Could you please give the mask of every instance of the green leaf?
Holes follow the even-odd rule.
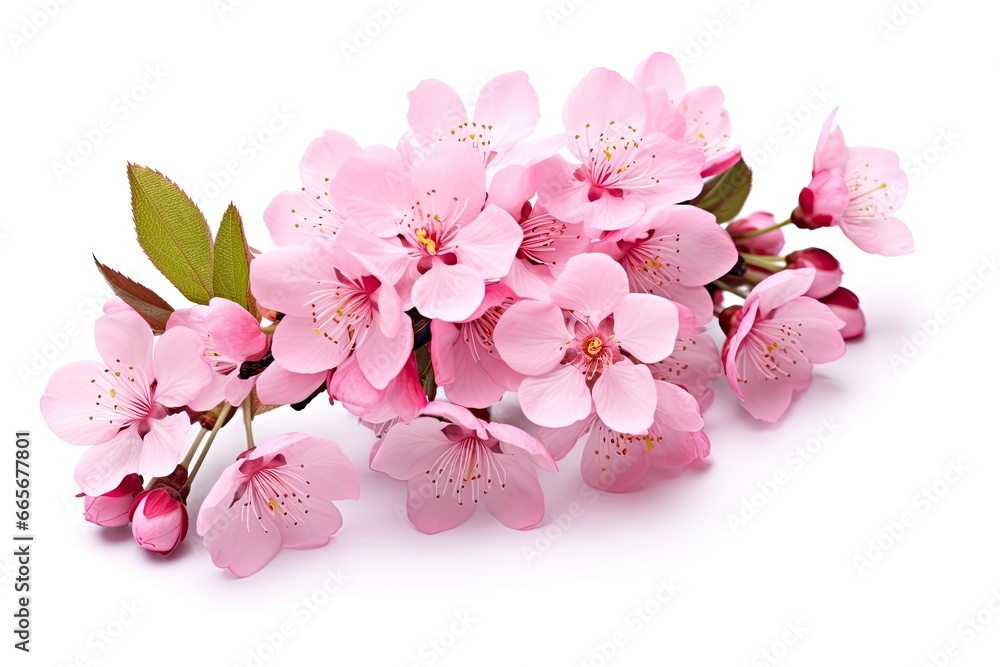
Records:
[[[231,202],[224,215],[217,234],[214,247],[214,262],[213,283],[215,296],[222,297],[237,303],[256,316],[256,305],[250,292],[249,267],[252,257],[246,239],[241,216]]]
[[[741,211],[749,195],[752,185],[752,172],[742,159],[738,163],[723,173],[709,180],[698,197],[694,199],[690,203],[715,215],[717,222],[721,224],[733,220]]]
[[[429,401],[435,401],[437,392],[437,386],[434,374],[433,366],[428,344],[420,348],[416,352],[416,360],[422,387]]]
[[[103,264],[94,256],[95,263],[99,271],[114,293],[140,314],[150,326],[156,334],[161,334],[165,330],[167,321],[174,310],[168,303],[153,291],[113,269]]]
[[[211,233],[203,214],[185,193],[174,183],[157,171],[130,163],[127,168],[132,198],[133,214],[138,241],[154,265],[186,298],[195,303],[207,304],[213,295],[213,266]]]

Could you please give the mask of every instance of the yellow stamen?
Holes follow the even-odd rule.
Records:
[[[606,148],[603,151],[606,158],[606,159],[611,160],[612,158],[612,154],[610,150]]]
[[[436,255],[436,243],[433,239],[429,237],[427,231],[424,229],[418,229],[416,232],[417,241],[422,244],[430,255]]]
[[[109,392],[109,396],[112,398],[114,398],[116,397],[116,393],[115,389],[111,388]]]
[[[585,348],[588,355],[592,357],[600,354],[603,347],[603,343],[601,339],[595,336],[588,340]]]
[[[645,435],[645,440],[647,447],[648,450],[651,451],[654,449],[654,442],[652,438],[648,435]]]
[[[279,507],[278,502],[275,498],[270,498],[268,504],[272,512],[273,513],[279,511]]]

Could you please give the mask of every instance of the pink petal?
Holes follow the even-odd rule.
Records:
[[[912,233],[902,221],[896,218],[872,218],[867,220],[862,224],[852,224],[851,220],[847,219],[840,225],[846,236],[863,251],[884,256],[898,256],[914,252],[914,242]]]
[[[241,361],[258,359],[267,351],[268,343],[267,337],[261,330],[259,322],[237,303],[216,297],[210,301],[206,322],[216,348],[219,353],[232,359]]]
[[[426,80],[419,83],[417,87],[407,95],[409,102],[407,120],[416,138],[421,145],[428,145],[443,139],[454,139],[457,132],[467,132],[463,125],[468,119],[465,106],[458,94],[445,83],[435,80]]]
[[[186,436],[192,425],[187,413],[179,413],[149,422],[150,431],[142,438],[142,446],[136,471],[146,479],[171,474],[182,458]]]
[[[121,425],[95,415],[97,395],[101,393],[91,380],[100,380],[104,374],[104,366],[92,361],[75,361],[58,368],[49,380],[40,401],[41,413],[48,426],[57,437],[73,445],[96,445],[108,442],[118,434]]]
[[[650,464],[659,468],[678,468],[688,465],[693,462],[706,459],[710,452],[710,443],[707,435],[701,430],[690,432],[665,429],[661,432],[663,437],[649,453]]]
[[[486,198],[486,183],[485,168],[478,153],[459,143],[443,142],[434,144],[422,161],[415,163],[412,170],[413,185],[424,214],[439,214],[442,219],[454,223],[470,222],[482,208]],[[455,220],[454,211],[464,206],[464,214]]]
[[[464,264],[447,265],[437,260],[428,272],[424,274],[414,283],[412,293],[413,304],[424,317],[454,322],[462,321],[472,315],[480,305],[485,295],[485,286],[482,277],[478,271]]]
[[[592,487],[603,491],[615,493],[624,493],[632,491],[638,487],[647,474],[649,467],[648,449],[642,438],[630,438],[603,426],[594,428],[584,445],[583,455],[581,459],[581,473],[585,482]]]
[[[337,367],[346,359],[350,351],[350,341],[347,336],[346,322],[334,332],[322,336],[311,319],[286,315],[277,326],[272,341],[272,350],[275,357],[285,368],[297,373],[310,374]]]
[[[704,422],[697,402],[692,395],[680,387],[661,381],[656,381],[656,406],[653,420],[659,425],[666,426],[674,430],[688,432],[702,430]]]
[[[300,162],[299,168],[301,180],[306,190],[314,197],[318,195],[329,201],[329,186],[348,159],[363,152],[353,137],[337,131],[328,130],[308,146]]]
[[[256,387],[259,400],[266,405],[283,405],[297,403],[304,400],[314,393],[325,382],[327,371],[309,374],[295,373],[284,368],[279,364],[274,362],[258,377]]]
[[[507,275],[523,237],[522,229],[507,212],[498,206],[489,204],[474,221],[461,227],[454,241],[454,249],[461,263],[475,269],[484,280],[496,280]]]
[[[282,536],[276,521],[270,512],[262,512],[260,516],[241,517],[242,502],[239,501],[215,521],[204,525],[199,517],[199,532],[203,537],[204,545],[211,555],[214,564],[221,568],[228,568],[236,577],[246,577],[256,573],[271,561],[281,549]]]
[[[848,159],[848,150],[842,132],[839,128],[831,130],[838,109],[835,108],[828,117],[822,128],[814,156],[813,173],[828,169],[843,169]]]
[[[428,476],[422,474],[407,483],[407,515],[412,524],[419,530],[427,534],[433,534],[454,528],[468,520],[475,511],[476,505],[469,497],[464,498],[460,505],[458,497],[450,493],[438,498],[436,488]]]
[[[494,342],[503,360],[515,371],[529,375],[541,375],[549,372],[562,360],[565,347],[574,337],[567,327],[563,311],[555,304],[537,301],[521,301],[511,305],[500,318],[494,331]]]
[[[539,439],[549,451],[554,461],[559,461],[569,454],[582,436],[589,432],[594,426],[597,419],[595,415],[561,428],[553,428],[543,427],[539,429]]]
[[[544,518],[545,513],[543,492],[537,478],[537,474],[531,463],[512,456],[499,457],[506,475],[503,487],[495,486],[484,498],[488,511],[503,524],[513,529],[522,530],[534,527]]]
[[[372,469],[387,474],[395,479],[406,480],[423,477],[425,473],[445,451],[454,445],[441,430],[448,424],[432,417],[418,417],[407,424],[399,424],[390,429],[383,438],[378,451],[371,462]]]
[[[398,223],[408,215],[413,204],[418,198],[411,184],[411,168],[397,151],[381,146],[372,146],[346,161],[335,179],[331,182],[329,190],[331,200],[336,202],[346,216],[376,235],[385,238],[395,236],[398,231]]]
[[[573,311],[579,316],[588,318],[596,324],[604,320],[626,296],[629,292],[626,273],[617,262],[602,253],[588,253],[572,257],[552,287],[551,293],[553,301],[563,309]]]
[[[474,432],[478,438],[484,440],[488,437],[486,430],[486,422],[474,416],[466,407],[443,401],[434,401],[429,403],[422,409],[421,414],[439,418],[461,426],[470,432]]]
[[[656,251],[661,263],[669,263],[676,267],[675,281],[688,286],[703,286],[726,274],[737,261],[738,253],[730,236],[716,221],[712,214],[693,206],[679,205],[652,209],[634,226],[635,231],[653,229],[653,237],[639,246],[647,246]]]
[[[154,397],[157,402],[168,407],[179,407],[198,397],[200,393],[212,380],[212,370],[204,361],[202,354],[202,343],[200,338],[194,331],[181,327],[177,327],[165,332],[156,344],[152,366],[152,374],[156,382]]]
[[[532,134],[540,118],[539,101],[536,91],[529,82],[527,73],[522,72],[511,72],[495,77],[485,84],[477,100],[473,117],[478,124],[488,128],[491,142],[489,148],[495,151],[501,151],[526,138]]]
[[[285,548],[298,549],[310,549],[320,547],[328,544],[332,535],[339,531],[343,524],[343,517],[338,508],[332,502],[320,501],[309,504],[308,521],[299,521],[297,525],[286,522],[278,524],[282,537],[281,547]]]
[[[77,463],[75,471],[75,480],[80,489],[88,496],[97,496],[115,489],[125,476],[138,471],[143,442],[135,425],[120,431],[118,435],[108,442],[88,448]]]
[[[328,199],[318,200],[306,191],[300,189],[280,193],[273,198],[264,211],[263,218],[273,241],[279,246],[304,245],[326,241],[332,241],[336,232],[342,224],[340,216],[329,208],[330,204]]]
[[[224,386],[224,397],[226,401],[235,406],[240,405],[249,395],[256,383],[258,377],[254,377],[244,380],[239,378],[238,371],[235,371],[225,378],[226,382]],[[204,395],[203,391],[199,399]]]
[[[540,162],[535,168],[538,191],[538,205],[544,207],[559,219],[574,223],[582,221],[585,213],[590,205],[588,194],[591,187],[589,181],[578,180],[574,174],[577,167],[571,164],[562,157],[557,155]]]
[[[317,280],[328,277],[329,255],[315,244],[309,247],[286,246],[269,251],[258,257],[250,264],[250,275],[252,292],[260,306],[297,317],[311,317],[312,311],[310,305],[311,297],[315,290]]]
[[[335,442],[294,432],[272,439],[284,454],[288,463],[279,470],[288,470],[308,481],[311,495],[324,501],[343,500],[357,500],[360,492],[360,477],[354,465]]]
[[[369,382],[377,389],[384,389],[392,379],[398,375],[413,350],[413,331],[410,325],[399,327],[397,335],[387,337],[382,331],[379,319],[376,315],[376,320],[368,330],[363,341],[356,347],[355,354],[359,365]]]
[[[593,140],[589,145],[596,145],[599,134],[604,131],[610,120],[622,126],[633,125],[641,131],[644,127],[646,108],[642,97],[637,89],[616,72],[601,67],[591,71],[571,92],[566,101],[563,114],[564,126],[568,132],[586,135]],[[570,150],[582,161],[589,160],[589,155],[581,148],[589,144],[581,141],[570,140]]]
[[[493,422],[486,425],[488,432],[500,442],[501,450],[506,454],[524,455],[532,464],[555,473],[559,470],[549,452],[541,442],[524,431],[511,425],[497,422]]]
[[[327,388],[330,395],[334,399],[342,401],[351,412],[356,415],[369,410],[377,405],[383,397],[385,392],[374,388],[365,376],[355,358],[353,356],[335,369],[328,379]]]
[[[621,346],[643,363],[653,363],[663,360],[673,351],[678,330],[678,309],[670,300],[649,294],[628,294],[614,307],[614,327],[615,335],[621,342]]]
[[[826,363],[841,358],[847,349],[840,331],[845,323],[837,317],[829,307],[809,297],[800,297],[775,309],[772,313],[773,320],[787,322],[801,336],[798,340],[807,358],[814,363]]]
[[[515,258],[507,275],[502,280],[503,284],[507,285],[515,294],[524,298],[531,298],[543,300],[548,300],[553,279],[550,269],[546,266],[533,264],[523,259]]]
[[[456,368],[460,362],[459,355],[468,355],[465,351],[468,347],[460,340],[461,330],[460,325],[439,320],[432,320],[430,324],[431,336],[429,347],[435,380],[439,386],[447,386],[455,382]]]
[[[512,165],[497,172],[490,182],[488,201],[504,209],[515,219],[519,219],[523,205],[531,199],[536,192],[535,170],[521,165]]]
[[[518,390],[518,394],[523,412],[528,419],[539,426],[554,427],[567,426],[590,415],[593,405],[590,392],[583,374],[573,366],[561,365],[545,375],[525,378]]]
[[[153,334],[151,328],[138,313],[130,309],[99,317],[95,323],[95,341],[98,351],[106,366],[116,368],[121,365],[131,365],[148,372],[151,367],[153,351]]]
[[[759,312],[761,317],[767,316],[774,309],[806,293],[813,283],[816,270],[807,266],[806,268],[782,271],[763,280],[753,289],[746,302],[746,307],[753,303],[758,304]]]
[[[665,89],[672,102],[678,103],[686,90],[684,77],[681,68],[674,57],[665,53],[659,52],[653,54],[637,66],[632,78],[633,84],[642,91],[653,87]]]
[[[641,434],[652,424],[656,405],[656,394],[655,385],[648,367],[623,361],[605,368],[594,385],[593,397],[597,412],[602,421],[611,429],[622,433]]]

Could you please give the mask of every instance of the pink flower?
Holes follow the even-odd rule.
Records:
[[[517,389],[523,411],[530,420],[542,426],[561,427],[588,417],[594,409],[608,426],[622,432],[641,433],[652,423],[656,402],[653,379],[647,364],[663,360],[673,349],[678,326],[678,309],[671,301],[651,294],[629,294],[626,271],[606,254],[590,253],[572,258],[552,288],[552,302],[522,301],[511,305],[495,327],[494,340],[503,360],[514,370],[528,376]]]
[[[450,401],[471,408],[486,408],[497,402],[506,391],[515,391],[523,376],[512,370],[496,351],[494,341],[494,330],[499,319],[515,300],[513,293],[504,284],[487,285],[485,299],[479,309],[465,322],[453,323],[432,319],[430,348],[436,383],[444,389]]]
[[[729,224],[725,229],[733,238],[738,252],[764,256],[779,256],[785,243],[784,231],[779,228],[759,235],[746,238],[738,238],[739,236],[749,234],[775,226],[776,222],[773,215],[767,212],[756,212],[745,218],[737,220]]]
[[[302,158],[299,169],[303,187],[297,190],[283,192],[275,197],[264,211],[263,217],[273,240],[278,246],[304,244],[332,239],[344,222],[345,217],[335,204],[329,193],[330,183],[336,176],[347,159],[361,152],[360,146],[350,137],[337,131],[328,131],[311,143]]]
[[[474,314],[484,298],[486,282],[494,282],[506,276],[523,237],[521,228],[504,209],[486,202],[485,169],[477,153],[456,142],[439,143],[416,162],[409,165],[399,153],[382,147],[372,147],[351,161],[332,186],[334,195],[358,224],[344,227],[338,243],[390,282],[400,285],[403,301],[412,303],[424,317],[460,322]]]
[[[912,234],[903,222],[893,216],[904,201],[909,187],[907,177],[899,166],[898,155],[886,149],[863,147],[847,147],[840,127],[831,131],[836,110],[826,121],[815,152],[812,181],[800,194],[798,207],[791,217],[797,226],[809,229],[837,225],[854,244],[868,253],[892,256],[910,253],[914,250]]]
[[[445,140],[459,141],[478,151],[484,165],[495,166],[520,142],[532,134],[540,117],[538,97],[525,72],[512,72],[497,76],[486,83],[479,95],[470,119],[465,105],[457,93],[445,83],[435,80],[425,80],[408,94],[410,105],[407,117],[417,143],[424,148]]]
[[[740,147],[730,147],[731,133],[731,118],[723,107],[724,96],[720,88],[713,86],[701,86],[687,92],[683,72],[674,57],[664,53],[655,53],[637,67],[632,79],[633,84],[642,92],[648,106],[652,109],[659,109],[662,122],[661,130],[690,144],[698,146],[704,153],[706,162],[701,175],[706,178],[721,173],[738,162],[740,155]],[[671,108],[677,111],[672,114],[663,112]]]
[[[412,329],[404,313],[400,298],[392,284],[380,280],[362,268],[342,249],[346,227],[335,247],[314,244],[310,247],[288,246],[278,248],[260,256],[251,265],[251,282],[255,297],[262,306],[284,313],[275,331],[272,343],[273,355],[282,368],[295,373],[310,375],[335,368],[351,357],[356,357],[362,371],[375,387],[384,388],[399,372],[412,350]]]
[[[97,496],[91,496],[81,493],[76,497],[84,497],[85,520],[104,527],[118,527],[127,525],[130,521],[129,516],[130,510],[136,497],[143,489],[142,478],[134,472],[123,478],[120,484],[113,490]]]
[[[103,362],[77,361],[62,367],[53,374],[41,399],[42,414],[53,433],[70,444],[91,446],[78,461],[75,480],[86,495],[97,496],[112,490],[131,472],[150,478],[170,474],[180,459],[190,420],[185,413],[170,414],[169,409],[184,406],[197,397],[211,379],[212,372],[201,358],[199,336],[187,329],[178,326],[162,335],[154,347],[153,332],[138,312],[127,310],[103,316],[95,323],[96,346]]]
[[[703,183],[700,173],[704,162],[702,151],[697,147],[672,138],[663,132],[660,109],[649,108],[641,92],[617,73],[606,69],[596,69],[586,76],[570,94],[564,109],[564,125],[570,137],[567,147],[580,164],[572,164],[557,155],[538,164],[539,203],[559,219],[574,222],[583,220],[590,236],[598,236],[605,230],[623,229],[635,223],[647,209],[657,206],[673,204],[693,198],[701,191]]]
[[[256,376],[245,380],[240,378],[240,368],[244,362],[260,360],[269,350],[269,340],[261,330],[259,323],[251,314],[234,302],[220,298],[212,298],[208,306],[200,306],[173,312],[167,324],[167,330],[180,326],[194,331],[201,339],[202,357],[213,371],[212,380],[199,397],[190,402],[190,406],[194,411],[209,410],[225,400],[234,405],[238,405],[249,395],[257,380]]]
[[[830,295],[840,286],[844,274],[839,261],[828,251],[818,248],[809,248],[793,252],[786,257],[787,269],[815,268],[815,276],[812,284],[805,295],[817,299]]]
[[[326,370],[313,373],[296,373],[288,370],[281,366],[279,362],[274,361],[258,376],[256,385],[257,395],[262,404],[278,406],[289,404],[295,404],[305,400],[311,396],[325,385],[328,373]]]
[[[360,479],[354,466],[334,442],[298,433],[290,433],[275,437],[240,455],[237,461],[224,470],[204,501],[197,519],[197,530],[217,567],[229,569],[235,576],[244,577],[256,573],[275,557],[281,548],[306,549],[325,545],[342,524],[342,516],[331,500],[358,499]]]
[[[516,529],[526,529],[537,525],[544,516],[544,501],[535,466],[555,472],[556,465],[543,445],[525,432],[510,425],[483,421],[464,408],[449,403],[431,402],[410,424],[397,424],[385,434],[371,462],[372,469],[408,482],[407,515],[417,530],[431,534],[454,528],[469,519],[481,498],[489,512],[506,526]]]
[[[704,286],[726,274],[737,261],[738,253],[731,239],[716,222],[712,214],[692,206],[669,206],[649,210],[631,227],[618,233],[609,234],[610,239],[597,244],[597,249],[609,255],[624,267],[631,292],[652,294],[670,299],[689,308],[699,324],[707,324],[712,318],[713,309],[712,298]]]
[[[588,434],[581,462],[581,473],[586,483],[596,489],[617,493],[629,492],[636,489],[644,479],[650,467],[663,468],[681,467],[708,456],[710,447],[708,439],[702,430],[703,422],[696,400],[681,388],[663,381],[655,381],[654,386],[655,409],[653,422],[648,428],[634,434],[621,432],[609,427],[598,415],[593,415],[568,427],[559,429],[540,428],[540,437],[556,461],[560,460],[568,454],[581,437]]]
[[[187,508],[179,493],[171,487],[159,487],[154,489],[140,493],[131,508],[129,515],[132,525],[133,536],[142,548],[165,556],[172,552],[185,538],[188,528]]]
[[[689,335],[679,334],[673,353],[662,361],[648,365],[654,379],[665,381],[683,388],[696,399],[703,414],[709,408],[714,399],[714,392],[710,386],[718,378],[722,371],[722,364],[717,346],[713,338],[703,328]]]
[[[865,330],[866,322],[857,294],[843,287],[839,287],[831,293],[821,298],[820,302],[829,307],[836,316],[845,322],[845,326],[839,332],[845,340],[850,340],[861,336]]]
[[[754,417],[763,421],[776,422],[789,407],[794,391],[804,391],[811,383],[813,364],[833,361],[844,354],[845,346],[839,330],[845,325],[829,308],[813,298],[803,296],[812,284],[815,272],[812,268],[782,271],[763,280],[751,291],[743,306],[733,317],[722,353],[727,380],[745,409]]]

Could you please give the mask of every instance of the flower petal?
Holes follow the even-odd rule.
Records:
[[[95,381],[104,377],[104,367],[93,361],[75,361],[58,368],[49,380],[40,401],[41,412],[48,426],[56,436],[72,445],[96,445],[108,442],[118,434],[121,424],[94,416],[100,390],[95,389]]]
[[[590,415],[593,403],[584,375],[575,366],[563,365],[542,376],[525,378],[518,391],[521,406],[525,416],[535,424],[552,428],[567,426]]]
[[[475,511],[476,505],[467,497],[460,502],[454,494],[447,494],[438,498],[436,488],[428,476],[422,475],[410,480],[407,485],[407,515],[412,524],[423,533],[433,534],[454,528],[468,520]]]
[[[210,333],[219,353],[232,359],[240,361],[259,359],[266,351],[268,346],[267,336],[261,331],[259,322],[237,303],[217,297],[210,301],[206,322]]]
[[[623,361],[605,368],[594,385],[593,396],[597,412],[602,421],[611,429],[622,433],[641,434],[652,424],[656,405],[656,393],[654,381],[648,367]]]
[[[534,466],[530,462],[511,456],[502,456],[501,461],[506,475],[503,487],[494,486],[489,493],[484,493],[484,500],[488,511],[504,525],[517,530],[523,530],[536,526],[545,516],[544,497]]]
[[[574,338],[566,325],[564,313],[556,304],[537,301],[521,301],[511,305],[500,318],[494,331],[494,342],[501,357],[513,370],[529,375],[541,375],[549,372],[561,361],[566,345]]]
[[[213,373],[210,367],[206,364],[202,355],[202,343],[200,337],[192,330],[182,327],[176,327],[164,333],[156,343],[152,367],[152,373],[156,383],[154,397],[157,402],[168,407],[177,407],[182,406],[195,399],[212,380]]]
[[[77,463],[75,471],[75,481],[82,491],[88,496],[98,496],[115,489],[125,476],[138,471],[143,442],[137,427],[133,426],[121,430],[117,436],[108,442],[87,449]]]
[[[130,309],[99,317],[95,323],[95,341],[97,349],[106,366],[114,368],[121,365],[134,366],[148,372],[151,367],[153,351],[153,333],[146,321],[134,310]]]
[[[475,269],[484,280],[496,280],[508,275],[516,253],[523,239],[523,233],[521,228],[508,213],[498,206],[490,203],[474,221],[461,227],[454,241],[454,250],[461,263]]]
[[[396,479],[407,480],[424,477],[426,470],[430,468],[441,454],[454,445],[441,430],[448,424],[432,417],[418,417],[407,424],[397,424],[386,433],[377,452],[371,462],[372,469],[386,474]]]
[[[625,272],[619,264],[603,253],[588,253],[575,256],[569,260],[565,268],[552,286],[551,293],[553,301],[563,309],[572,311],[581,317],[589,318],[593,324],[597,324],[604,320],[629,293],[628,280]]]
[[[614,308],[614,329],[616,338],[620,339],[622,347],[643,363],[654,363],[662,360],[673,352],[678,330],[678,311],[676,306],[667,299],[649,294],[627,294]]]
[[[412,293],[413,304],[421,314],[428,318],[454,322],[462,321],[472,315],[480,305],[485,295],[485,284],[479,272],[464,264],[447,265],[439,261],[414,283]]]

